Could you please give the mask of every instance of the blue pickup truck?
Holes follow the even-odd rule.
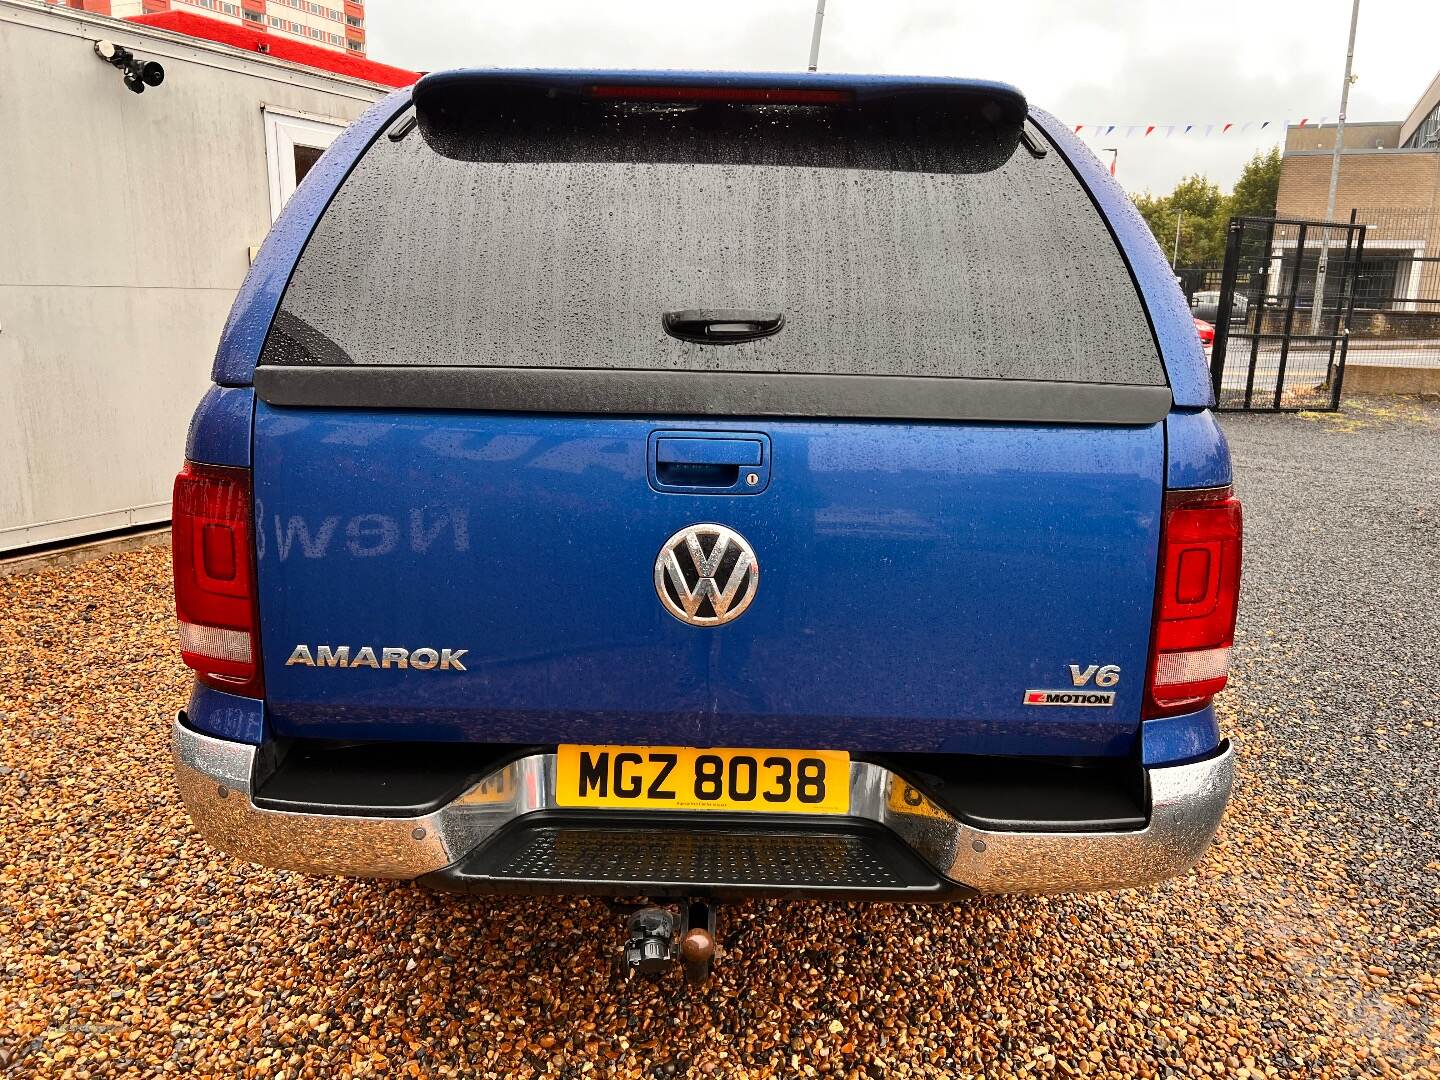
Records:
[[[1233,759],[1211,703],[1227,679],[1239,582],[1241,514],[1192,316],[1151,236],[1123,192],[1065,127],[1004,84],[968,80],[796,75],[488,70],[435,73],[379,102],[322,156],[273,227],[234,305],[174,488],[173,551],[181,648],[196,685],[172,732],[178,788],[200,833],[236,857],[306,872],[417,880],[444,890],[642,896],[679,905],[685,958],[704,958],[710,901],[753,894],[909,901],[1138,886],[1183,872],[1208,846],[1231,792]],[[680,949],[658,906],[631,927],[641,967]]]

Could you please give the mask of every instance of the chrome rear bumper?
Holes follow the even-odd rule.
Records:
[[[436,873],[467,857],[509,823],[534,812],[555,810],[555,755],[540,752],[511,762],[435,812],[416,817],[345,816],[279,811],[257,806],[252,800],[252,785],[273,766],[273,749],[213,738],[177,720],[171,734],[177,785],[198,831],[222,851],[259,864],[311,873],[409,880]],[[876,764],[855,761],[851,767],[851,816],[887,828],[948,881],[981,893],[1059,893],[1124,888],[1157,882],[1185,871],[1205,853],[1232,792],[1234,750],[1225,742],[1212,757],[1193,763],[1147,770],[1151,802],[1149,821],[1143,829],[1119,832],[1004,832],[975,828],[922,797],[918,803],[890,797],[903,778]]]

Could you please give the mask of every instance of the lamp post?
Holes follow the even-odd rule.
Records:
[[[825,0],[817,0],[817,4],[812,35],[808,68],[808,72],[816,72],[818,67],[818,59],[825,6]]]
[[[1333,220],[1341,161],[1344,129],[1350,88],[1355,79],[1352,73],[1353,56],[1360,0],[1353,1],[1341,97],[1333,150],[1325,217],[1326,222]],[[1312,306],[1310,332],[1311,336],[1318,336],[1324,301],[1328,262],[1329,237],[1327,228],[1322,234]],[[1296,274],[1300,274],[1300,259],[1304,257],[1301,251],[1297,255]]]

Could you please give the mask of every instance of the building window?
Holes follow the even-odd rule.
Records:
[[[345,18],[346,23],[350,26],[359,28],[363,26],[363,19],[347,14]]]
[[[1405,144],[1407,148],[1425,149],[1440,147],[1440,105],[1437,105],[1421,122],[1409,140]]]
[[[332,123],[275,112],[267,109],[265,113],[266,151],[269,171],[272,220],[278,216],[289,197],[323,152],[345,128],[342,121]]]
[[[347,39],[347,45],[350,50],[359,52],[363,50],[363,43],[352,39]]]
[[[244,19],[263,24],[265,20],[263,15],[264,14],[246,9],[243,12]]]

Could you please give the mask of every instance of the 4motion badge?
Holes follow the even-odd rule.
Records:
[[[1073,663],[1068,667],[1074,689],[1029,689],[1024,692],[1023,704],[1037,706],[1112,707],[1116,696],[1114,691],[1102,689],[1092,690],[1086,689],[1093,680],[1095,687],[1111,687],[1119,683],[1120,669],[1117,665],[1089,665],[1085,667]]]

